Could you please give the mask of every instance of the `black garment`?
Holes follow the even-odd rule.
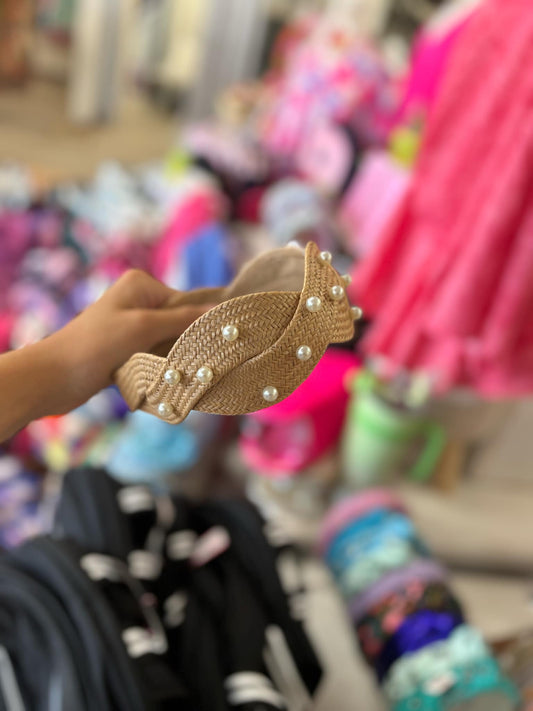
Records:
[[[300,622],[291,616],[287,596],[277,575],[277,553],[268,543],[263,532],[264,522],[246,501],[214,501],[197,506],[180,497],[155,496],[146,486],[120,486],[102,471],[78,470],[66,476],[53,536],[36,539],[0,559],[0,643],[8,652],[28,709],[39,711],[212,711],[283,711],[289,707],[292,682],[313,696],[321,677],[319,662]],[[290,680],[277,673],[269,637],[272,630],[282,639],[291,661],[277,664],[292,669]]]

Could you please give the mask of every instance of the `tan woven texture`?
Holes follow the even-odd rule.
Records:
[[[330,264],[321,260],[319,251],[314,243],[309,243],[305,251],[292,247],[275,250],[259,257],[246,266],[227,289],[206,289],[180,294],[171,305],[198,303],[220,303],[200,317],[179,337],[166,358],[144,353],[135,354],[116,374],[116,382],[131,409],[142,409],[158,416],[158,406],[163,402],[171,406],[173,413],[164,420],[175,424],[182,422],[192,409],[215,414],[238,415],[256,411],[272,405],[263,398],[264,387],[273,386],[279,391],[278,402],[290,395],[309,375],[324,353],[329,344],[345,342],[353,337],[354,327],[349,303],[345,295],[339,301],[332,298],[330,288],[335,285],[344,286],[344,282]],[[215,375],[209,384],[202,384],[197,377],[197,370],[207,365]],[[228,325],[235,325],[239,331],[239,337],[233,342],[225,341],[221,330]],[[181,378],[179,384],[171,385],[164,380],[164,373],[170,368],[179,371]],[[297,349],[303,345],[309,346],[313,356],[304,363],[297,358]],[[306,308],[307,298],[318,296],[322,303],[320,310],[313,313]]]

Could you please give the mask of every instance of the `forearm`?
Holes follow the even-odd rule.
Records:
[[[64,414],[80,406],[101,390],[111,384],[113,373],[136,352],[149,352],[159,344],[174,340],[196,319],[207,310],[208,305],[168,307],[169,300],[175,298],[176,292],[143,272],[129,271],[94,304],[60,330],[37,344],[0,356],[0,443],[34,420],[43,416]]]
[[[10,437],[34,419],[55,413],[54,406],[63,383],[61,359],[55,348],[47,340],[0,356],[0,443]]]

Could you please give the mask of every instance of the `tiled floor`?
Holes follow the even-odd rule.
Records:
[[[386,707],[374,683],[372,676],[357,652],[355,641],[350,629],[350,623],[341,600],[334,588],[327,573],[318,562],[311,562],[307,570],[308,584],[311,590],[309,596],[308,629],[318,647],[326,673],[317,700],[315,711],[384,711]]]

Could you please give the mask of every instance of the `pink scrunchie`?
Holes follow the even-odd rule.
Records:
[[[381,508],[386,508],[403,513],[407,513],[403,503],[397,495],[386,489],[371,489],[362,493],[354,495],[338,503],[328,513],[323,523],[319,539],[319,551],[323,556],[334,537],[345,527],[374,509]]]

